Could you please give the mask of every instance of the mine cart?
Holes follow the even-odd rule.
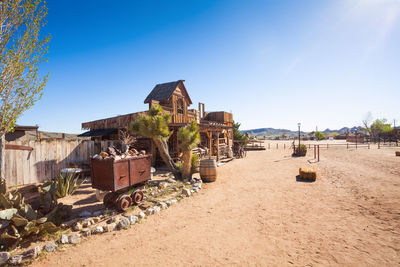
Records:
[[[91,158],[91,167],[92,187],[104,191],[111,191],[104,196],[104,205],[108,208],[116,207],[119,210],[123,211],[133,204],[139,204],[143,198],[143,193],[141,190],[146,182],[151,179],[151,160],[150,155],[142,155],[144,156],[139,156],[116,160],[113,157],[102,159]]]

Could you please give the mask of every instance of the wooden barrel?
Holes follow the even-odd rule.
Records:
[[[201,160],[200,165],[200,175],[201,179],[205,182],[212,182],[216,180],[217,176],[217,167],[215,159],[204,159],[206,160]]]

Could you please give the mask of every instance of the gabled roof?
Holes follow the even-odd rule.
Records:
[[[180,83],[182,82],[184,94],[186,94],[186,97],[190,104],[192,104],[192,102],[183,84],[184,80],[179,80],[177,81],[159,84],[157,84],[146,98],[144,102],[145,104],[149,103],[153,100],[160,101],[168,99],[173,93]]]

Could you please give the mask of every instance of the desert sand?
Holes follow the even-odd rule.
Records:
[[[242,266],[296,266],[357,265],[361,266],[400,265],[400,157],[394,157],[394,148],[349,149],[339,148],[321,149],[321,162],[312,163],[312,152],[301,158],[292,158],[290,149],[272,149],[273,145],[270,150],[251,152],[243,159],[236,159],[218,168],[218,181],[204,185],[200,193],[185,199],[170,208],[148,218],[128,230],[89,237],[80,244],[46,256],[34,262],[34,266],[211,266],[219,265]],[[319,178],[314,182],[297,181],[296,177],[300,166],[317,168]]]

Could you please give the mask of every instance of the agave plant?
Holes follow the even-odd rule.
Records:
[[[62,198],[72,194],[85,182],[84,178],[80,183],[78,182],[79,176],[79,174],[74,174],[70,173],[72,174],[67,174],[66,176],[59,174],[54,181],[56,185],[56,195],[58,198]]]

